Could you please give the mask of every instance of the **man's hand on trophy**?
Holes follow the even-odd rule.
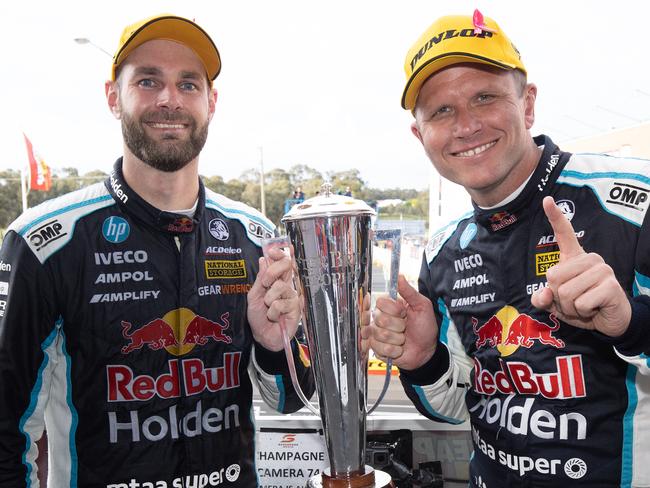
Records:
[[[438,337],[438,329],[431,301],[421,294],[408,283],[404,276],[400,274],[398,282],[398,291],[400,295],[396,301],[388,297],[381,297],[377,299],[376,305],[373,315],[372,333],[370,339],[370,346],[377,356],[384,360],[392,359],[394,365],[404,369],[414,370],[426,363],[434,354]]]
[[[293,265],[292,260],[281,248],[275,247],[265,251],[267,257],[260,258],[259,265],[259,272],[252,288],[248,293],[248,306],[247,315],[255,340],[265,348],[272,351],[279,351],[283,349],[282,331],[279,325],[282,320],[290,339],[295,334],[301,314],[301,306],[299,297],[293,286],[292,273]]]
[[[361,325],[360,331],[361,341],[361,357],[363,361],[367,361],[369,357],[370,340],[372,332],[370,327],[371,323],[371,294],[366,292],[362,300],[361,319],[360,317]]]

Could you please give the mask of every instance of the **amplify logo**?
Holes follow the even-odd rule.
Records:
[[[553,327],[526,314],[519,313],[514,307],[507,305],[501,309],[484,323],[480,325],[478,320],[472,316],[472,326],[477,338],[475,345],[477,349],[486,345],[497,348],[503,357],[511,355],[520,347],[530,348],[537,342],[557,348],[565,348],[565,343],[552,334],[560,328],[559,320],[552,314],[548,315],[553,324]]]
[[[152,350],[166,349],[172,355],[179,356],[187,354],[197,345],[203,346],[210,340],[228,344],[232,343],[231,337],[227,336],[224,331],[229,328],[229,312],[223,313],[220,318],[221,322],[216,322],[195,314],[187,308],[180,308],[168,312],[161,318],[156,318],[135,330],[131,332],[132,323],[122,320],[122,336],[130,342],[122,348],[122,354],[128,354],[137,349],[142,349],[145,345]]]

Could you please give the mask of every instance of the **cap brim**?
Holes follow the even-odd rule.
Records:
[[[413,110],[421,87],[428,78],[439,70],[452,65],[462,63],[476,63],[490,65],[506,70],[511,70],[517,68],[516,65],[495,60],[471,53],[461,52],[450,52],[433,58],[429,60],[417,69],[408,80],[403,93],[401,104],[404,109]]]

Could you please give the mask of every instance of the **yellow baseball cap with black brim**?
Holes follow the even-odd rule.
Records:
[[[401,104],[404,109],[413,110],[420,90],[425,81],[432,75],[443,68],[460,63],[476,63],[490,65],[506,70],[518,69],[526,73],[519,51],[492,18],[484,17],[477,10],[473,16],[462,16],[458,15],[441,17],[432,24],[413,45],[407,53],[405,61],[406,84],[402,96]]]
[[[116,51],[113,60],[111,75],[111,80],[115,81],[116,72],[121,64],[134,49],[146,42],[152,40],[168,40],[177,42],[187,46],[194,51],[204,65],[207,76],[211,83],[218,75],[221,69],[221,62],[218,50],[211,38],[199,25],[189,19],[169,14],[160,14],[139,21],[126,27],[123,31]]]

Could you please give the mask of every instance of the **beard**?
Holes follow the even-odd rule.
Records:
[[[121,125],[124,142],[132,153],[143,162],[153,168],[165,172],[175,172],[183,168],[197,157],[201,151],[207,139],[209,120],[199,126],[196,121],[190,114],[165,111],[155,111],[145,112],[137,119],[122,109]],[[188,124],[190,131],[189,140],[179,140],[175,134],[163,134],[163,141],[157,141],[148,136],[145,130],[143,121],[151,122]]]

